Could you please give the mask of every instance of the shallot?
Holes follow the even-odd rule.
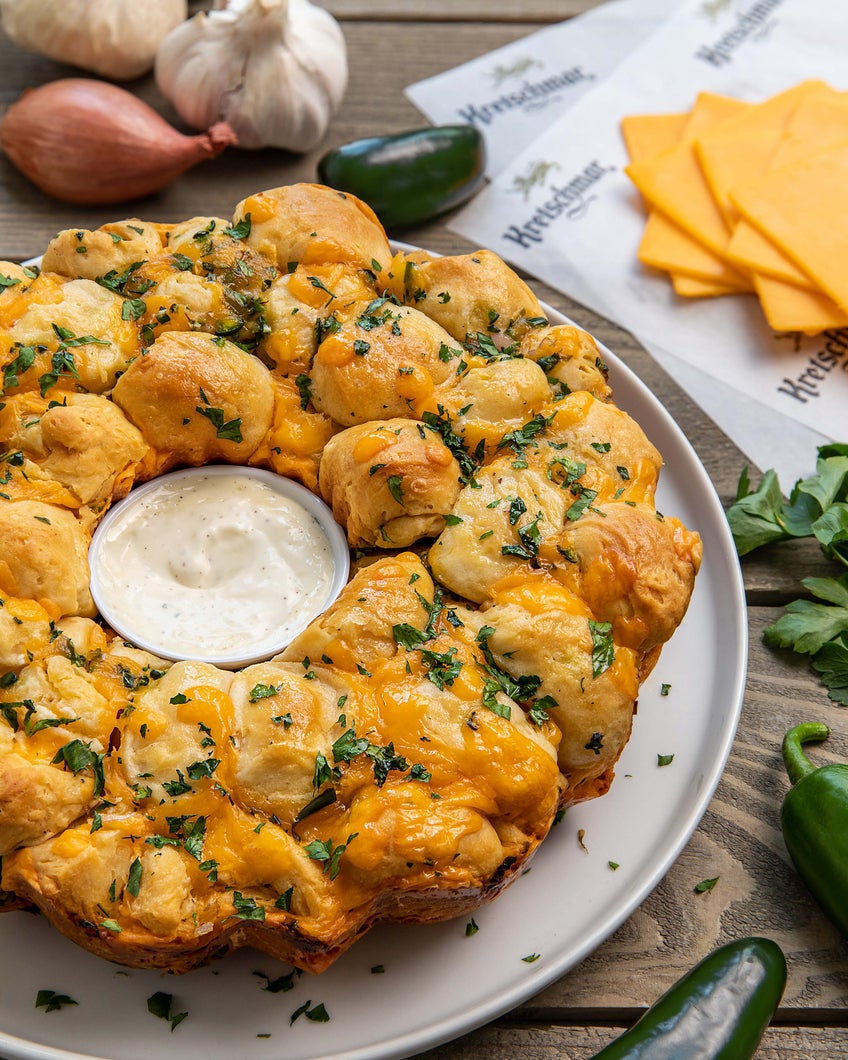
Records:
[[[238,141],[231,127],[225,122],[216,123],[203,134],[188,137],[177,131],[147,104],[120,87],[92,79],[74,78],[58,80],[24,92],[8,109],[0,125],[0,146],[11,162],[45,193],[62,201],[79,204],[109,204],[133,200],[159,191],[196,163],[213,157]]]

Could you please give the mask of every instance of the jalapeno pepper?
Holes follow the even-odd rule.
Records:
[[[821,742],[830,735],[828,727],[821,723],[811,722],[797,725],[786,733],[783,742],[783,758],[792,786],[782,804],[781,821],[785,843],[796,869],[828,917],[844,935],[848,936],[848,763],[835,763],[816,768],[803,752],[802,745],[808,742]]]
[[[484,180],[485,152],[483,137],[475,127],[466,125],[447,125],[420,129],[381,137],[371,137],[351,142],[327,153],[318,163],[318,176],[320,181],[336,189],[354,194],[369,204],[387,229],[394,230],[418,224],[458,206],[472,196]]]
[[[764,938],[752,937],[733,941],[715,950],[668,990],[631,1028],[596,1055],[595,1060],[751,1060],[783,993],[786,981],[785,957],[775,942]]]

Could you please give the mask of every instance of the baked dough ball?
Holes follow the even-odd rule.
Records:
[[[587,391],[578,391],[550,406],[545,412],[544,424],[528,445],[518,446],[506,439],[502,448],[518,452],[527,462],[563,489],[572,493],[572,500],[583,499],[584,507],[590,502],[617,499],[647,503],[653,500],[663,459],[637,422],[615,405],[599,400]],[[572,512],[570,519],[576,518],[577,512]]]
[[[599,506],[597,511],[590,510],[565,528],[556,546],[567,553],[570,561],[563,565],[563,574],[599,620],[611,622],[617,642],[642,653],[666,642],[679,625],[687,609],[702,556],[702,544],[698,535],[686,529],[676,518],[660,516],[651,505],[614,502]]]
[[[0,609],[0,667],[11,670],[21,667],[33,657],[36,650],[48,641],[50,630],[50,615],[41,605],[32,600],[8,596],[3,599]]]
[[[167,330],[200,330],[226,337],[245,345],[253,345],[269,330],[265,318],[265,301],[269,288],[277,276],[277,268],[252,250],[222,219],[196,218],[169,231],[166,251],[139,266],[132,274],[125,288],[142,297],[146,310],[140,321],[145,344],[150,345],[150,339]]]
[[[163,242],[157,226],[134,218],[108,223],[95,230],[71,229],[61,231],[50,241],[44,253],[41,266],[44,272],[60,274],[65,277],[95,279],[111,273],[122,274],[130,265],[150,259],[161,253]]]
[[[430,549],[429,560],[436,579],[460,596],[479,603],[486,599],[491,586],[523,564],[531,563],[547,540],[558,537],[565,519],[570,497],[535,468],[515,468],[516,461],[510,457],[499,457],[475,473],[476,488],[463,489],[452,511],[448,526]]]
[[[416,309],[395,305],[383,297],[368,303],[358,303],[351,311],[347,322],[327,336],[319,346],[312,368],[312,399],[315,407],[343,426],[396,417],[414,417],[417,404],[426,402],[436,387],[456,372],[451,364],[456,346],[451,338],[440,326]]]
[[[80,524],[68,511],[37,501],[20,500],[0,503],[0,593],[32,599],[40,603],[55,617],[62,615],[77,615],[92,616],[97,612],[89,591],[88,539]]]
[[[515,678],[534,676],[540,679],[537,696],[553,698],[544,708],[562,732],[558,755],[559,765],[568,782],[565,800],[572,803],[604,793],[611,781],[613,767],[630,736],[638,683],[635,652],[614,642],[611,632],[599,627],[592,612],[580,598],[542,572],[534,576],[510,578],[493,592],[494,603],[484,608],[483,617],[491,632],[486,641],[498,665]],[[597,638],[606,642],[607,656],[598,651]]]
[[[489,250],[479,250],[472,254],[435,258],[411,263],[405,274],[405,301],[414,305],[436,321],[458,341],[474,338],[478,333],[500,339],[506,346],[514,340],[505,334],[528,318],[537,320],[543,317],[541,306],[532,291],[502,259]]]
[[[167,249],[172,255],[181,254],[193,261],[212,248],[213,240],[218,238],[230,225],[226,219],[209,216],[197,216],[169,226],[165,235],[165,242]]]
[[[113,402],[99,395],[67,393],[60,403],[32,392],[14,394],[0,414],[0,429],[10,448],[21,450],[28,460],[24,470],[29,477],[37,474],[59,483],[72,493],[80,506],[103,506],[126,495],[132,486],[137,468],[150,449],[142,436]]]
[[[323,682],[321,669],[314,670],[312,679],[305,680],[306,671],[300,663],[266,662],[248,668],[236,675],[230,690],[235,710],[234,733],[238,751],[234,792],[241,803],[250,806],[290,827],[299,813],[313,798],[316,760],[318,754],[331,758],[331,745],[345,730],[339,724],[339,691]]]
[[[433,601],[434,584],[418,557],[410,553],[403,553],[391,559],[382,559],[354,576],[333,604],[307,627],[278,657],[283,661],[299,662],[305,658],[319,660],[326,655],[339,671],[356,674],[361,666],[371,670],[371,663],[395,657],[398,645],[393,632],[394,624],[424,625]]]
[[[214,749],[225,746],[233,731],[232,704],[227,694],[233,675],[208,664],[187,661],[176,663],[159,679],[139,689],[135,696],[133,710],[124,726],[121,748],[121,767],[127,783],[140,790],[139,799],[157,806],[162,799],[169,801],[179,797],[179,788],[195,781],[200,788],[215,775],[222,755]],[[227,788],[229,779],[218,775],[218,780]],[[207,763],[209,759],[217,761],[214,769]]]
[[[136,326],[131,319],[124,319],[123,311],[124,301],[118,294],[88,279],[63,280],[51,274],[42,273],[21,296],[12,302],[14,309],[7,307],[4,334],[0,342],[7,392],[18,385],[23,389],[39,389],[45,393],[56,387],[102,393],[110,389],[118,376],[140,351]],[[35,348],[36,354],[25,369],[20,363],[26,348]],[[19,362],[13,373],[17,381],[9,382],[14,360]]]
[[[143,356],[138,358],[120,378],[113,392],[113,399],[140,430],[148,444],[158,451],[163,463],[161,470],[179,463],[199,465],[213,461],[245,462],[261,441],[271,424],[273,415],[273,390],[268,371],[257,359],[226,340],[203,333],[165,332]]]
[[[269,333],[263,338],[261,349],[281,372],[307,372],[318,345],[317,324],[332,319],[331,323],[345,316],[360,302],[370,302],[376,295],[376,290],[366,277],[366,271],[341,263],[299,265],[294,270],[277,277],[267,292],[265,312]]]
[[[535,361],[543,370],[547,378],[559,384],[559,388],[567,393],[582,390],[588,391],[600,400],[608,401],[612,393],[607,381],[607,368],[594,338],[582,329],[571,325],[558,325],[551,327],[533,328],[526,332],[520,343],[520,354]]]
[[[320,467],[320,486],[323,497],[332,508],[337,522],[346,527],[351,546],[406,547],[420,538],[439,534],[445,527],[445,515],[452,510],[460,491],[460,468],[455,458],[436,432],[420,423],[402,419],[392,419],[349,428],[332,438],[325,446]]]
[[[434,412],[443,417],[447,413],[451,421],[452,430],[461,437],[466,449],[473,453],[482,442],[490,453],[507,433],[519,429],[551,401],[551,388],[541,368],[531,360],[522,358],[509,358],[474,365],[461,375],[440,386],[427,403],[426,411]]]
[[[285,271],[289,262],[301,262],[308,265],[344,262],[377,272],[388,271],[392,255],[384,229],[371,208],[355,196],[315,184],[302,183],[273,189],[250,196],[238,204],[234,214],[234,224],[241,222],[250,214],[251,231],[247,238],[250,245],[276,262],[281,271]]]

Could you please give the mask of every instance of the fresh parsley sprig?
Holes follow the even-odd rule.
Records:
[[[787,502],[783,499],[777,475],[773,470],[766,471],[757,489],[752,491],[746,468],[740,477],[736,502],[728,509],[727,516],[738,554],[742,556],[765,544],[795,538],[814,537],[828,558],[848,569],[848,443],[832,443],[819,447],[815,474],[796,483]],[[764,630],[764,642],[770,646],[790,649],[810,656],[813,668],[819,673],[831,699],[848,707],[848,575],[847,571],[836,576],[803,578],[800,583],[815,600],[799,599],[788,603],[783,616]]]

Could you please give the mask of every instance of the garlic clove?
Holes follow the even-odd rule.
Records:
[[[341,103],[347,84],[346,44],[338,23],[328,12],[304,0],[219,0],[214,11],[197,15],[170,33],[157,53],[156,78],[161,91],[188,124],[200,128],[219,118],[228,121],[237,133],[240,147],[276,146],[304,152],[317,144],[325,134],[331,116]]]
[[[115,85],[88,79],[63,79],[26,91],[7,111],[0,125],[0,146],[12,163],[45,193],[63,201],[80,204],[109,204],[139,198],[160,190],[187,169],[238,142],[230,126],[218,122],[202,135],[186,136],[177,131],[143,101]]]

